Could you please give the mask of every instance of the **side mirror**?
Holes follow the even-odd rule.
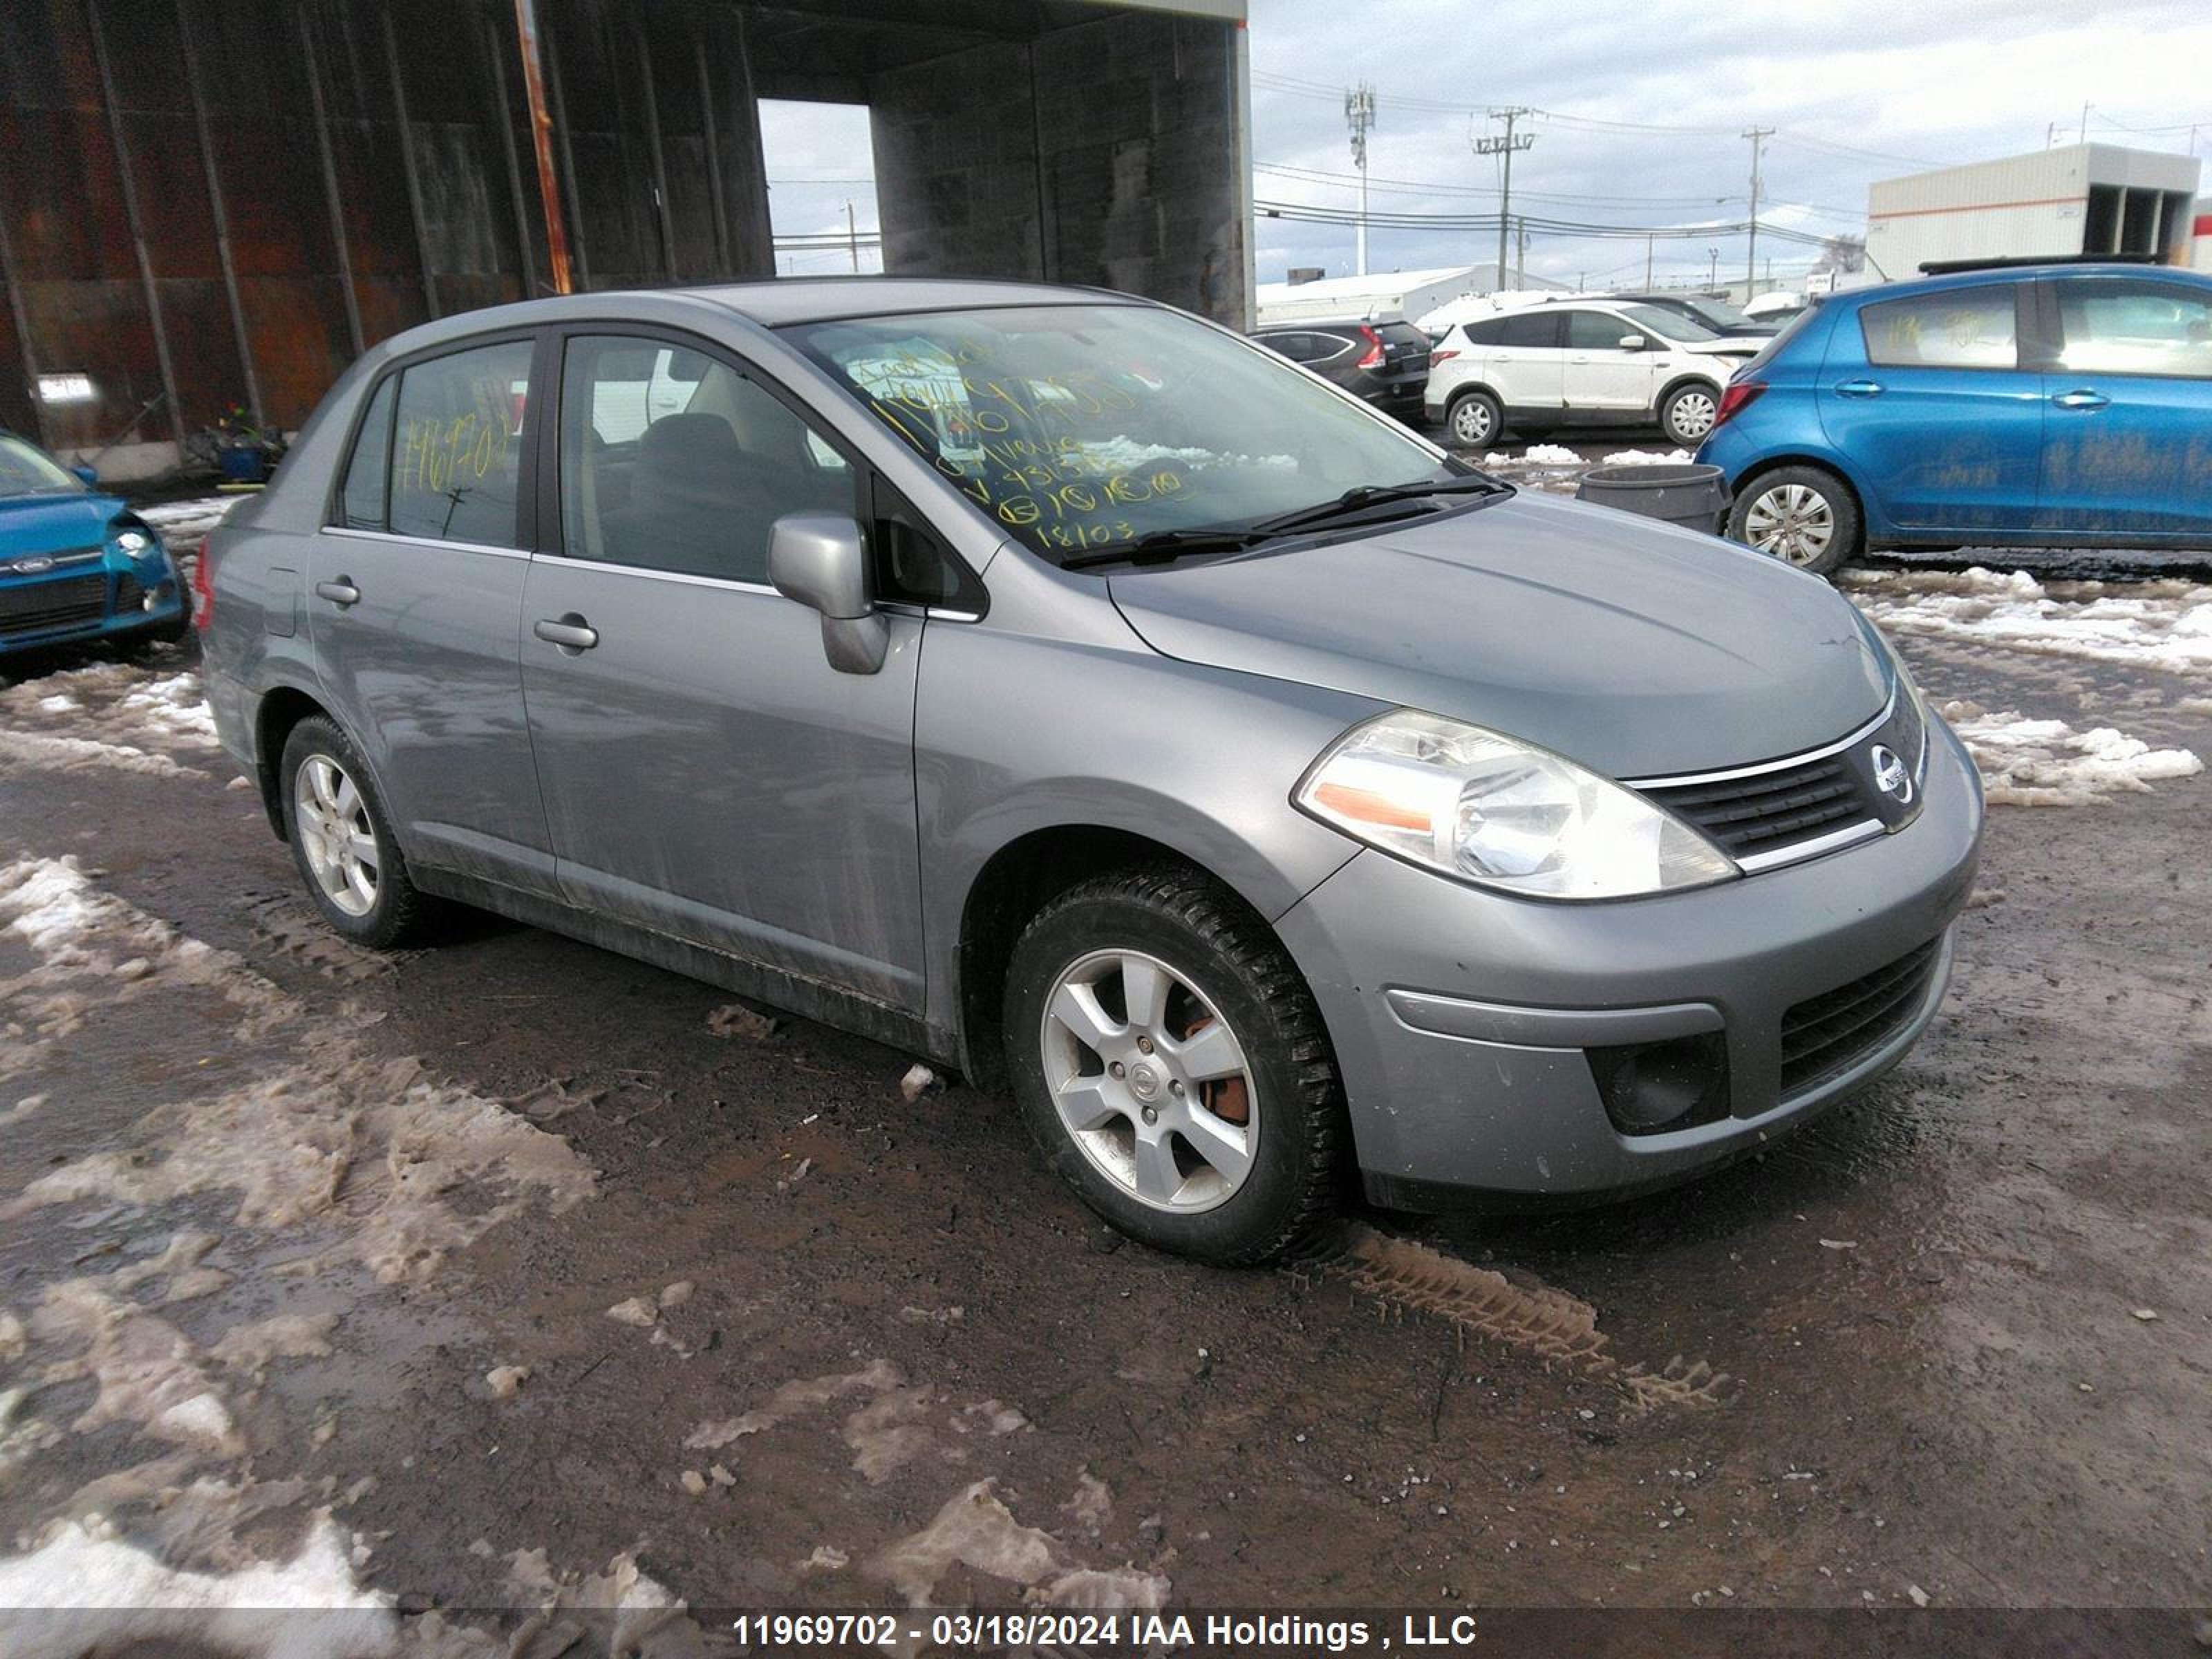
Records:
[[[88,465],[75,465],[68,470],[81,482],[88,487],[96,487],[99,482],[96,469]]]
[[[1640,334],[1632,333],[1621,336],[1618,342],[1619,348],[1625,351],[1639,351],[1645,349],[1645,337]]]
[[[890,625],[868,596],[866,548],[860,525],[849,515],[819,513],[785,514],[771,528],[768,565],[770,582],[781,595],[818,612],[823,650],[831,667],[841,672],[871,675],[881,670],[888,652]]]

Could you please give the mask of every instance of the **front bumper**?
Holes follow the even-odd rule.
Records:
[[[174,566],[165,561],[160,573],[129,568],[98,572],[105,584],[81,614],[48,623],[16,623],[0,615],[0,655],[127,637],[154,629],[180,624],[188,606]],[[42,587],[60,586],[55,582],[14,584],[11,591],[26,598],[18,617],[40,615],[29,607]]]
[[[1948,931],[1972,886],[1983,818],[1979,781],[1956,737],[1934,722],[1922,813],[1900,830],[1831,854],[1703,890],[1632,901],[1571,905],[1524,900],[1453,883],[1375,851],[1363,851],[1276,923],[1322,1006],[1346,1091],[1358,1157],[1371,1196],[1407,1207],[1429,1207],[1453,1194],[1527,1200],[1608,1194],[1663,1185],[1751,1151],[1895,1065],[1933,1018],[1950,969]],[[1588,1050],[1718,1031],[1726,1053],[1727,1115],[1680,1129],[1624,1133],[1607,1114]],[[1936,942],[1923,987],[1872,1044],[1831,1074],[1784,1087],[1784,1014],[1898,963]]]

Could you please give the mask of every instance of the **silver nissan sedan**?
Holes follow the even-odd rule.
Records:
[[[993,283],[860,279],[563,297],[447,318],[376,347],[327,396],[269,492],[232,514],[201,567],[197,607],[216,722],[333,929],[372,947],[419,940],[448,901],[520,917],[921,1053],[1014,1100],[1051,1164],[1110,1223],[1154,1245],[1223,1263],[1254,1263],[1297,1248],[1352,1186],[1397,1208],[1605,1196],[1674,1181],[1765,1143],[1898,1062],[1936,1014],[1983,823],[1975,769],[1876,631],[1825,583],[1741,547],[1586,506],[1516,493],[1266,349],[1178,311],[1106,292]]]

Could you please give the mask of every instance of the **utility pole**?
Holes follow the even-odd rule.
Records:
[[[849,198],[845,204],[848,224],[848,241],[851,260],[851,269],[856,275],[860,270],[856,224],[854,204]]]
[[[2086,143],[2087,119],[2091,108],[2091,104],[2086,100],[2083,104],[2077,143]]]
[[[1648,292],[1653,286],[1656,246],[1656,238],[1647,234],[1647,251],[1646,276],[1644,288]]]
[[[1718,251],[1717,247],[1709,246],[1709,288],[1717,286],[1717,275]]]
[[[1364,276],[1368,271],[1367,235],[1368,232],[1368,130],[1376,123],[1376,102],[1372,83],[1363,81],[1346,94],[1345,115],[1350,137],[1352,157],[1359,176],[1359,206],[1357,229],[1357,275]]]
[[[1525,289],[1525,266],[1528,240],[1528,231],[1525,215],[1517,219],[1516,255],[1515,268],[1515,286],[1516,290]]]
[[[1753,126],[1741,135],[1752,142],[1753,154],[1750,187],[1750,209],[1747,260],[1745,301],[1749,301],[1756,277],[1756,249],[1759,209],[1762,187],[1761,157],[1764,139],[1775,132],[1775,129]]]
[[[1512,157],[1515,151],[1530,149],[1536,137],[1533,132],[1516,133],[1516,122],[1533,114],[1533,111],[1525,106],[1504,108],[1493,108],[1487,112],[1491,119],[1504,123],[1504,133],[1471,137],[1471,146],[1477,155],[1496,155],[1502,157],[1503,172],[1499,214],[1499,229],[1497,276],[1499,286],[1504,287],[1508,250]],[[1525,246],[1525,223],[1522,231]]]

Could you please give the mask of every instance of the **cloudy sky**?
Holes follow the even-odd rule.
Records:
[[[1494,0],[1467,7],[1426,0],[1251,0],[1250,46],[1255,198],[1349,210],[1358,202],[1342,111],[1346,85],[1362,77],[1375,85],[1378,112],[1370,141],[1370,210],[1403,214],[1496,214],[1497,161],[1470,152],[1469,134],[1496,131],[1491,106],[1529,106],[1534,143],[1514,160],[1516,213],[1617,227],[1738,224],[1747,214],[1751,148],[1743,130],[1767,126],[1761,220],[1811,234],[1862,231],[1868,183],[1905,172],[2038,149],[2087,132],[2092,139],[2176,151],[2212,154],[2212,9],[2197,0],[1819,0],[1796,4],[1671,0],[1567,8],[1545,0]],[[778,234],[842,231],[848,197],[864,230],[874,223],[865,112],[818,106],[763,106]],[[1641,282],[1647,252],[1644,240],[1532,236],[1528,268],[1569,284]],[[1353,270],[1352,228],[1261,218],[1255,236],[1259,280],[1279,280],[1291,264]],[[1370,232],[1370,269],[1470,264],[1496,256],[1496,231],[1376,228]],[[1658,279],[1704,277],[1716,246],[1722,275],[1743,273],[1743,235],[1702,233],[1655,246]],[[1769,244],[1777,276],[1804,270],[1814,249]],[[848,270],[847,252],[794,254],[789,270]]]

